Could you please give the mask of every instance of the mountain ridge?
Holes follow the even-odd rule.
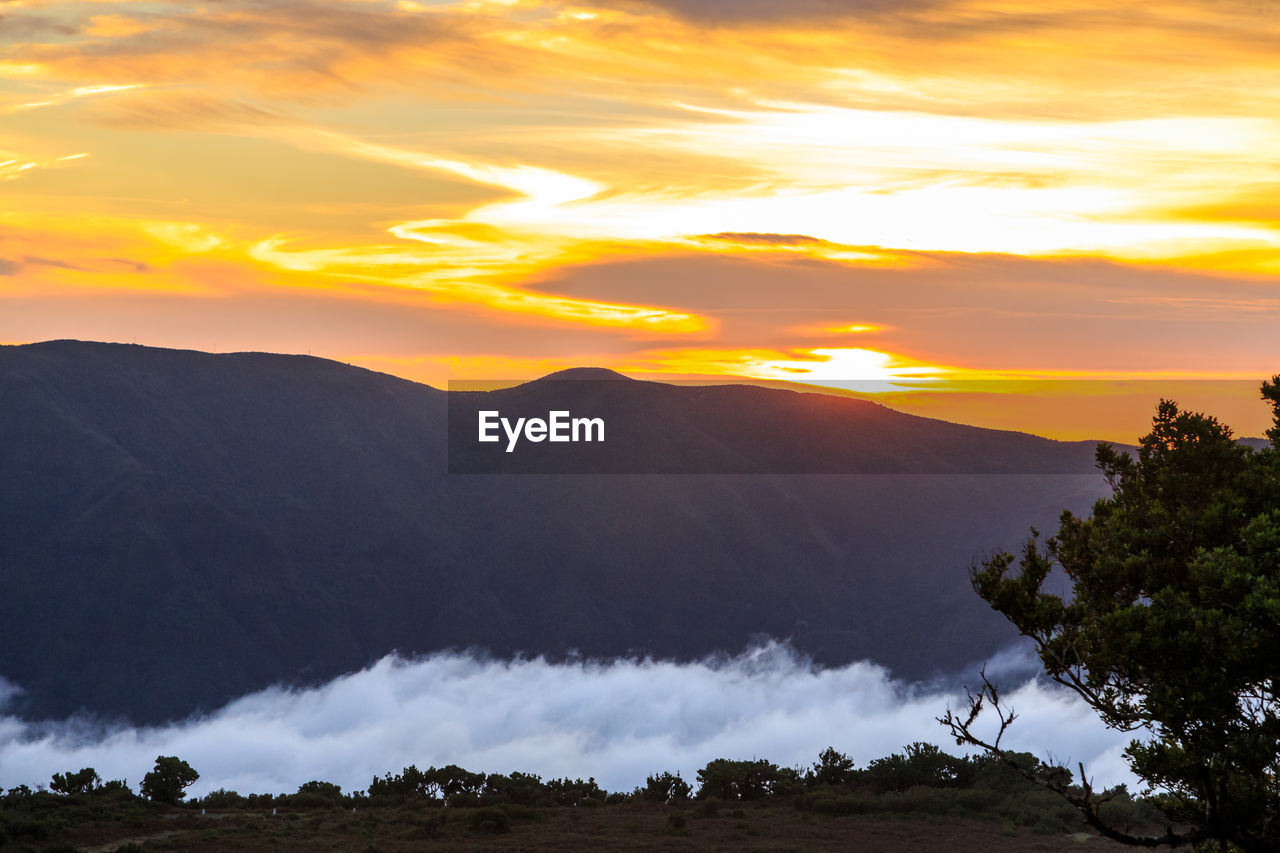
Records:
[[[736,652],[761,635],[785,639],[823,665],[870,658],[911,679],[965,666],[1010,642],[1012,631],[967,588],[967,564],[990,548],[1016,545],[1030,523],[1050,524],[1064,506],[1082,513],[1106,488],[1089,464],[1072,474],[782,473],[627,476],[449,475],[448,391],[324,359],[259,353],[215,354],[117,344],[56,342],[0,349],[0,442],[0,598],[0,675],[27,691],[16,711],[30,717],[64,716],[80,709],[146,723],[185,716],[271,684],[314,683],[361,667],[395,649],[410,656],[448,648],[480,647],[500,657],[516,654],[698,658],[719,651]],[[546,411],[538,388],[573,385],[583,394],[632,392],[637,413],[686,424],[709,412],[734,433],[710,431],[678,452],[746,458],[761,435],[786,435],[778,411],[832,440],[833,411],[873,410],[826,402],[843,398],[738,386],[685,388],[628,380],[534,383],[494,393],[524,395]],[[750,418],[735,417],[733,406],[746,397],[770,402]],[[916,419],[925,436],[953,435],[927,419]]]

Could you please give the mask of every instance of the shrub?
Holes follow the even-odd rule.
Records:
[[[208,808],[240,808],[248,804],[248,800],[237,792],[219,788],[210,792],[198,801],[201,806]]]
[[[638,790],[639,797],[648,802],[670,803],[687,801],[690,797],[692,789],[690,785],[682,779],[678,773],[673,775],[669,772],[664,772],[658,775],[647,777],[644,788]]]
[[[97,789],[101,784],[101,780],[94,768],[89,767],[74,773],[69,771],[65,774],[57,773],[52,774],[50,789],[56,793],[67,794],[79,794],[88,793]]]
[[[510,831],[510,820],[507,812],[502,809],[494,807],[486,807],[478,810],[471,815],[470,822],[472,829],[479,833],[498,834],[504,834]]]
[[[606,792],[600,788],[593,777],[584,782],[582,779],[571,780],[566,777],[562,779],[553,779],[546,782],[545,787],[556,804],[574,806],[586,803],[593,803],[598,804],[604,802],[608,796]]]

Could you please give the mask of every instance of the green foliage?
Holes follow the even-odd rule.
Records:
[[[852,781],[856,775],[855,763],[851,758],[837,751],[833,747],[829,747],[819,755],[819,759],[805,775],[804,780],[805,784],[811,787],[821,785],[845,785]]]
[[[341,787],[333,783],[325,781],[312,780],[302,784],[299,788],[298,793],[313,795],[336,801],[342,799]]]
[[[972,770],[974,785],[1007,794],[1021,794],[1058,784],[1065,786],[1072,783],[1072,773],[1064,767],[1045,764],[1030,753],[1005,752],[1003,756],[984,754],[971,757],[967,760]]]
[[[973,768],[966,759],[959,759],[942,752],[936,745],[920,742],[916,742],[904,747],[904,753],[873,760],[861,778],[862,782],[877,791],[892,791],[901,792],[916,786],[941,787],[967,787],[973,781]]]
[[[368,789],[369,801],[375,805],[408,800],[424,800],[430,803],[453,807],[502,804],[525,806],[602,804],[610,800],[610,795],[599,786],[594,779],[552,779],[544,783],[538,775],[516,772],[505,774],[488,774],[471,772],[453,764],[440,768],[431,767],[423,771],[411,765],[394,775],[389,773],[373,779]]]
[[[1102,444],[1096,458],[1114,494],[1097,502],[1087,520],[1063,513],[1057,533],[1041,546],[1034,530],[1019,559],[1002,552],[975,569],[971,578],[978,594],[1036,643],[1047,674],[1082,697],[1110,727],[1144,733],[1126,751],[1132,771],[1159,792],[1167,816],[1192,828],[1182,836],[1165,835],[1160,842],[1219,840],[1248,851],[1280,849],[1280,681],[1280,451],[1253,452],[1236,444],[1229,429],[1211,416],[1180,411],[1172,401],[1160,401],[1151,432],[1142,439],[1136,457]],[[972,701],[967,721],[949,712],[943,720],[960,740],[1000,748],[973,735],[969,726],[985,705],[998,711],[1004,731],[1012,717],[989,682]],[[1086,786],[1074,801],[1099,831],[1118,839],[1129,837],[1102,821],[1101,799]],[[1280,449],[1280,376],[1263,384],[1263,395],[1273,406],[1277,423],[1267,434]],[[1071,581],[1071,595],[1051,593],[1046,584],[1056,567]]]
[[[50,785],[50,790],[63,794],[84,794],[95,790],[101,786],[101,779],[93,768],[82,768],[79,772],[53,773]]]
[[[237,792],[220,788],[210,792],[199,800],[199,805],[206,808],[219,809],[244,807],[248,800]]]
[[[393,777],[389,772],[380,778],[374,778],[367,791],[371,798],[400,800],[418,798],[437,801],[449,806],[457,806],[476,802],[486,786],[486,775],[482,773],[473,773],[455,765],[450,765],[440,768],[431,767],[423,772],[411,764]]]
[[[575,806],[589,802],[602,803],[607,799],[607,792],[600,788],[593,777],[584,782],[581,778],[573,780],[566,778],[560,779],[551,779],[546,782],[545,787],[550,793],[555,804],[562,805]]]
[[[15,840],[24,839],[35,841],[47,839],[58,826],[55,822],[42,820],[32,816],[24,815],[10,816],[6,815],[4,821],[5,834],[10,838]]]
[[[715,817],[719,815],[722,804],[721,800],[713,798],[706,798],[701,800],[696,810],[696,814],[700,817]]]
[[[438,769],[430,768],[427,775],[429,786],[434,786],[434,790],[446,806],[462,805],[476,800],[484,789],[487,777],[482,773],[468,771],[456,765],[451,764]]]
[[[504,834],[510,831],[510,818],[505,810],[495,807],[487,807],[476,810],[470,817],[471,826],[476,832],[490,834]]]
[[[78,837],[87,830],[102,826],[136,826],[156,813],[151,805],[133,796],[121,782],[117,788],[109,784],[69,793],[55,793],[48,791],[32,791],[25,786],[19,786],[0,798],[0,848],[9,849],[6,844],[11,842],[13,849],[31,851],[59,846],[70,840],[78,841]]]
[[[1274,426],[1266,431],[1266,435],[1276,449],[1280,449],[1280,375],[1262,384],[1261,392],[1262,396],[1272,406]]]
[[[757,800],[776,794],[792,793],[800,788],[799,775],[792,769],[782,768],[764,759],[752,761],[736,761],[724,759],[714,759],[696,774],[700,784],[697,796],[701,799],[716,798],[727,800]]]
[[[185,796],[185,788],[197,781],[200,775],[186,762],[175,756],[157,756],[154,768],[144,776],[140,788],[142,795],[154,801],[174,805],[180,802]]]
[[[367,789],[370,797],[402,799],[417,796],[430,797],[429,788],[425,775],[413,764],[403,769],[401,773],[393,775],[389,772],[382,777],[374,777]]]
[[[329,782],[314,780],[302,784],[294,795],[287,797],[287,805],[298,808],[331,808],[343,805],[344,799],[340,786]]]
[[[169,810],[132,796],[107,796],[105,785],[86,795],[69,796],[16,788],[0,799],[0,844],[28,850],[72,840],[83,845],[88,837],[108,826],[137,828],[132,834],[145,836],[180,827],[179,836],[149,840],[146,849],[178,849],[204,842],[230,847],[234,835],[249,826],[267,844],[293,843],[301,832],[326,838],[323,848],[362,849],[334,840],[337,835],[366,844],[390,842],[387,849],[434,839],[448,842],[453,850],[469,846],[459,838],[466,833],[503,834],[524,823],[546,823],[550,807],[596,810],[610,805],[631,816],[652,813],[652,807],[633,801],[688,802],[689,786],[676,774],[651,775],[633,798],[606,794],[592,778],[542,780],[532,773],[476,774],[454,766],[419,771],[412,767],[375,781],[409,792],[405,800],[388,793],[366,798],[360,792],[345,796],[336,784],[315,780],[302,784],[294,794],[241,794],[221,788],[194,802],[206,808],[245,807],[252,811],[212,824],[189,812],[175,820]],[[850,758],[829,747],[800,781],[799,773],[762,761],[714,760],[698,775],[703,784],[695,809],[669,809],[662,832],[687,836],[689,819],[733,818],[735,829],[749,836],[757,833],[756,808],[783,797],[806,815],[897,814],[907,816],[974,817],[1000,821],[1014,831],[1066,832],[1078,827],[1078,814],[1057,797],[1031,784],[1021,773],[1055,779],[1063,772],[1024,754],[1013,755],[1022,772],[992,757],[960,758],[946,755],[932,745],[915,743],[864,770],[854,769]],[[1105,807],[1108,820],[1125,827],[1149,827],[1155,807],[1119,788]],[[872,769],[902,764],[923,782],[901,790],[882,784]],[[442,805],[445,788],[450,788],[460,808],[423,809],[423,805]],[[281,816],[263,822],[260,810],[271,811],[278,803]],[[376,830],[389,824],[395,828],[394,836],[375,837]],[[358,817],[344,807],[361,803]]]
[[[484,803],[510,803],[527,806],[547,804],[552,797],[538,775],[516,771],[508,775],[500,774],[490,774],[486,777],[484,789],[481,794]]]
[[[680,803],[689,800],[692,791],[691,787],[678,773],[674,775],[664,770],[661,774],[648,776],[644,787],[637,790],[638,797],[648,802],[671,803]]]
[[[98,791],[104,795],[126,799],[134,797],[132,790],[128,787],[127,781],[123,779],[109,780],[102,784]]]

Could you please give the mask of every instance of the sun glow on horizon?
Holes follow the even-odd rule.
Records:
[[[665,375],[720,375],[808,383],[1043,377],[1257,376],[1276,370],[1280,293],[1280,90],[1267,83],[1280,62],[1259,40],[1280,34],[1280,23],[1246,9],[1167,0],[1124,11],[1087,3],[1071,16],[1046,16],[1033,4],[956,0],[858,17],[821,9],[696,6],[690,3],[325,0],[297,16],[242,0],[202,8],[123,1],[13,6],[0,75],[0,184],[7,192],[0,257],[0,336],[17,340],[69,337],[148,340],[206,348],[301,349],[358,357],[417,377],[588,363]]]

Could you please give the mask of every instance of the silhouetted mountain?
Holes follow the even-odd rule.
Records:
[[[866,400],[745,385],[678,385],[633,380],[608,370],[580,369],[562,371],[516,387],[486,392],[454,392],[449,395],[449,470],[454,473],[775,474],[1066,474],[1092,470],[1096,442],[1058,442],[1023,433],[984,429],[904,414]],[[515,424],[519,418],[548,420],[551,410],[561,411],[565,424],[574,417],[599,418],[606,441],[512,440],[506,429],[495,424],[488,443],[477,441],[479,413],[488,410]]]
[[[976,555],[1020,541],[1031,522],[1050,528],[1063,506],[1083,512],[1105,488],[1092,468],[1092,447],[911,417],[864,401],[743,386],[680,387],[629,380],[607,371],[579,370],[487,394],[447,392],[318,358],[250,353],[219,355],[121,345],[59,341],[0,350],[0,674],[28,691],[20,710],[30,716],[63,715],[80,708],[150,722],[187,714],[275,682],[312,683],[361,666],[394,649],[409,654],[476,645],[497,654],[700,656],[738,650],[760,634],[787,639],[825,664],[868,657],[912,678],[966,666],[1011,640],[1009,628],[968,588],[967,569]],[[591,412],[597,404],[608,413],[609,443],[627,471],[658,461],[672,471],[757,471],[762,473],[555,476],[447,474],[449,462],[475,462],[464,444],[447,453],[449,411],[465,426],[479,409]]]

